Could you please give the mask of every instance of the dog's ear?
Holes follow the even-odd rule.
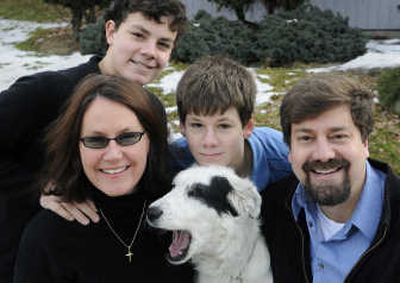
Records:
[[[229,198],[235,208],[238,210],[239,214],[246,213],[252,218],[257,218],[260,213],[261,202],[261,198],[254,184],[248,179],[242,178],[236,176],[233,178],[229,178],[229,180],[234,189],[229,195]]]

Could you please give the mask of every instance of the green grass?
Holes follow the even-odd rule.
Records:
[[[67,28],[52,28],[48,29],[38,28],[36,30],[30,33],[29,37],[25,40],[16,44],[16,48],[25,51],[35,51],[38,56],[55,54],[58,55],[67,55],[79,49],[79,45],[73,38],[71,30]]]
[[[257,72],[258,75],[266,75],[270,78],[267,79],[261,78],[260,81],[270,84],[273,87],[272,92],[283,92],[294,84],[300,79],[306,76],[304,65],[303,67],[291,69],[285,68],[273,68],[259,69]]]
[[[0,17],[17,20],[22,20],[40,22],[50,22],[69,21],[70,14],[68,9],[58,5],[50,5],[45,3],[41,0],[0,0]]]
[[[21,50],[26,51],[30,51],[34,50],[37,51],[38,47],[38,42],[40,42],[48,36],[48,35],[51,31],[51,29],[49,29],[37,28],[36,30],[31,33],[29,37],[25,40],[16,44],[16,47]]]

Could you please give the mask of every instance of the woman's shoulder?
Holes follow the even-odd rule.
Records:
[[[43,209],[35,215],[31,221],[29,222],[24,231],[24,238],[28,237],[34,241],[51,241],[54,239],[60,240],[60,239],[72,234],[72,233],[76,233],[83,229],[88,228],[80,224],[75,221],[73,222],[68,221],[49,210]]]

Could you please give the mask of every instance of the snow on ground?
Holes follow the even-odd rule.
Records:
[[[309,72],[320,72],[339,71],[358,70],[362,70],[366,71],[375,69],[400,67],[400,39],[391,39],[389,40],[381,40],[383,41],[372,40],[367,43],[367,53],[341,65],[337,65],[324,68],[320,68],[310,69]]]
[[[177,71],[169,74],[161,78],[159,82],[148,84],[152,87],[157,87],[161,89],[163,93],[167,95],[175,92],[178,83],[182,76],[185,71]],[[258,90],[256,100],[256,104],[260,104],[269,101],[270,96],[275,94],[271,92],[272,88],[270,85],[261,81],[269,78],[265,75],[260,75],[256,74],[256,70],[252,68],[249,68],[249,71],[255,76],[256,80],[256,86]],[[167,112],[175,111],[175,107],[167,108]]]
[[[156,87],[161,89],[163,94],[168,95],[166,94],[174,93],[177,85],[182,76],[184,72],[182,71],[173,71],[173,72],[169,74],[162,77],[159,82],[153,83],[148,84],[148,86]]]
[[[28,35],[32,31],[39,27],[47,28],[61,25],[59,24],[42,24],[31,22],[7,20],[0,18],[0,91],[6,89],[19,77],[41,71],[50,70],[58,70],[74,66],[87,61],[90,55],[83,56],[77,53],[67,56],[39,56],[33,52],[28,52],[17,50],[14,46],[15,43],[24,40]],[[368,50],[367,53],[344,64],[322,68],[309,69],[310,72],[326,72],[334,70],[368,69],[383,68],[390,68],[400,66],[400,39],[382,41],[370,41],[367,46]],[[257,74],[255,69],[248,69],[255,75],[258,92],[256,102],[259,104],[265,102],[273,95],[271,86],[264,82],[269,76]],[[150,85],[161,88],[165,94],[174,92],[177,84],[183,73],[182,71],[174,71],[161,78],[159,82]],[[174,107],[166,111],[175,111]]]
[[[0,18],[0,90],[5,89],[18,78],[22,76],[46,70],[56,70],[74,66],[86,61],[89,56],[83,56],[78,53],[67,56],[39,56],[33,52],[27,52],[18,50],[14,46],[15,43],[22,41],[27,37],[29,33],[39,27],[44,28],[48,28],[65,25],[66,24],[38,23],[23,21],[6,20]]]

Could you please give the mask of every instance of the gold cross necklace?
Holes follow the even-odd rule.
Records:
[[[144,202],[141,215],[136,229],[132,239],[129,245],[125,243],[115,230],[112,227],[110,222],[103,212],[101,208],[99,208],[99,210],[108,227],[113,234],[120,243],[127,248],[127,253],[124,255],[129,258],[128,259],[130,264],[133,254],[131,251],[132,245],[133,245],[135,241],[143,219],[145,213],[146,201],[144,201]]]

